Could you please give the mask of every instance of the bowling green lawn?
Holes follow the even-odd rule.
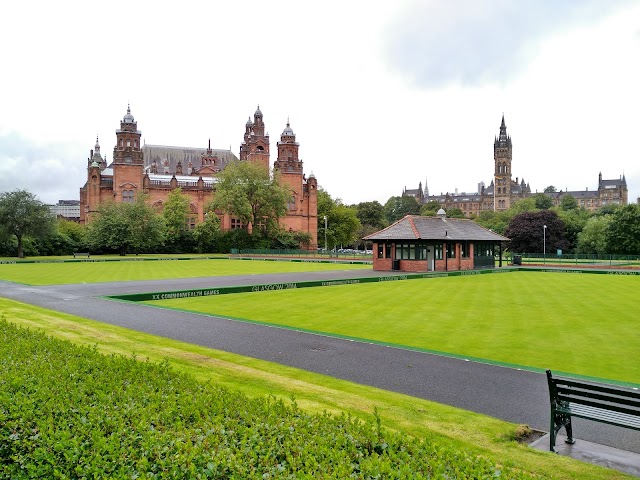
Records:
[[[103,282],[170,279],[220,276],[261,274],[363,269],[371,270],[371,264],[328,263],[293,261],[246,261],[226,258],[210,259],[187,259],[179,260],[158,256],[158,261],[137,261],[133,260],[115,261],[100,261],[100,257],[93,257],[93,261],[37,263],[22,263],[0,264],[0,280],[32,285],[48,285]]]
[[[544,369],[640,387],[640,276],[533,272],[513,272],[500,274],[476,275],[234,294],[146,302],[159,307],[206,313],[212,315],[362,340],[537,370]]]

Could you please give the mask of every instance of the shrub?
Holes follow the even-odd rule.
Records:
[[[531,478],[524,473],[500,468],[477,454],[445,448],[433,442],[385,431],[377,414],[375,423],[366,423],[346,415],[311,414],[301,411],[296,404],[271,397],[252,399],[173,371],[166,361],[158,364],[112,355],[102,356],[95,347],[78,346],[17,327],[0,318],[0,476],[13,479],[42,478],[236,478],[241,479],[293,478]]]

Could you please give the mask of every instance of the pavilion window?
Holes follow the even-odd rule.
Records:
[[[387,245],[386,243],[385,254],[385,258],[391,259],[392,257],[392,244],[388,243]]]
[[[443,245],[441,244],[438,244],[434,245],[434,258],[437,260],[442,260],[443,258]]]
[[[452,242],[447,242],[447,258],[456,258],[456,244]]]

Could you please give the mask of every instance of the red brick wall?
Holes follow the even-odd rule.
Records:
[[[391,271],[393,266],[392,261],[392,259],[388,258],[375,258],[374,256],[373,263],[373,270],[376,271]]]
[[[407,272],[427,272],[427,260],[400,260],[400,270]]]
[[[452,258],[440,260],[435,260],[435,271],[447,271],[470,270],[474,269],[473,253],[474,249],[472,244],[470,251],[471,257],[463,258],[460,256],[461,248],[461,244],[456,244],[456,258]],[[400,260],[400,271],[409,272],[424,272],[428,271],[428,264],[427,260]],[[374,253],[373,266],[373,271],[393,271],[393,258],[377,258],[378,250],[377,243],[373,243],[373,249]],[[392,254],[395,255],[395,250],[394,248]]]

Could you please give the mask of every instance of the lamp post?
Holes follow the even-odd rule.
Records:
[[[544,259],[543,263],[546,263],[546,232],[547,226],[545,225],[543,225],[543,257]]]
[[[327,251],[327,217],[325,214],[324,219],[324,228],[325,246],[325,254]]]

